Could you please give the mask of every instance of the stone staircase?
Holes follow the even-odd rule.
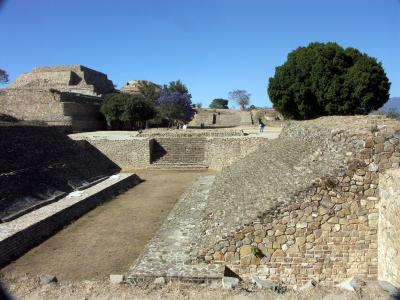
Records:
[[[206,139],[202,137],[164,137],[155,139],[154,142],[151,157],[151,164],[149,168],[154,169],[204,169],[208,167],[204,164],[205,156],[205,145]]]

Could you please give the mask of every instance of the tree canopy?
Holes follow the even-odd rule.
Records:
[[[160,96],[160,88],[155,85],[155,84],[145,81],[144,81],[140,83],[139,87],[139,91],[147,101],[148,101],[155,104],[158,99]]]
[[[237,103],[243,110],[249,105],[250,99],[251,94],[249,93],[245,90],[234,90],[230,92],[229,93],[229,98]]]
[[[335,43],[312,43],[305,47],[300,47],[288,54],[287,60],[283,65],[276,68],[274,77],[269,78],[268,95],[275,109],[282,113],[285,117],[299,119],[307,119],[327,115],[337,115],[366,114],[381,107],[389,98],[390,83],[380,62],[354,48],[343,48]]]
[[[157,108],[160,116],[165,119],[169,121],[170,125],[174,122],[185,122],[190,120],[192,116],[192,105],[191,98],[190,94],[186,93],[182,93],[175,91],[171,91],[168,87],[164,87],[161,91],[161,95],[157,102]]]
[[[9,79],[9,75],[8,74],[5,70],[1,69],[0,70],[0,83],[4,83],[2,84],[8,83]]]
[[[168,85],[164,85],[164,88],[168,89],[171,92],[176,92],[182,94],[184,94],[185,93],[190,95],[188,90],[185,84],[184,84],[179,80],[175,80],[177,81],[170,81]]]
[[[132,124],[135,122],[143,122],[155,117],[156,113],[155,109],[154,104],[148,101],[140,94],[112,93],[105,96],[100,110],[106,118],[107,122],[110,126],[117,124],[125,123]]]
[[[221,98],[215,98],[211,103],[209,107],[215,109],[228,109],[228,103],[229,101],[225,99]]]

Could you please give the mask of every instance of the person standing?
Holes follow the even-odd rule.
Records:
[[[263,133],[263,132],[265,125],[262,121],[263,120],[259,119],[259,132],[262,133]]]

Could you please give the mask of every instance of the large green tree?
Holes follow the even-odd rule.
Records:
[[[138,127],[143,127],[143,122],[155,117],[156,111],[153,103],[145,99],[143,95],[139,94],[113,93],[105,96],[102,104],[100,110],[104,115],[110,127],[121,127],[121,124],[130,126],[135,125]]]
[[[215,109],[228,109],[228,103],[229,101],[225,99],[219,98],[213,99],[209,107]]]
[[[300,47],[288,54],[287,60],[283,65],[276,68],[274,77],[269,78],[268,95],[275,108],[287,118],[306,119],[327,115],[339,115],[366,114],[381,107],[389,98],[390,83],[380,62],[354,48],[343,48],[335,43],[312,43],[305,47]]]

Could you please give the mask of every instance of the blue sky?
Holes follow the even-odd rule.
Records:
[[[4,2],[0,10],[1,45],[0,50],[0,68],[7,70],[12,81],[22,72],[27,72],[37,66],[79,64],[104,72],[119,88],[129,79],[146,79],[162,84],[179,78],[187,85],[195,103],[200,102],[206,107],[213,98],[224,97],[233,89],[245,89],[252,94],[250,103],[260,106],[271,106],[267,94],[267,81],[274,73],[275,67],[284,64],[288,51],[315,41],[323,42],[334,41],[345,47],[355,47],[381,61],[391,82],[391,96],[400,96],[400,0],[214,0],[144,0],[140,1],[104,0],[10,0]]]

